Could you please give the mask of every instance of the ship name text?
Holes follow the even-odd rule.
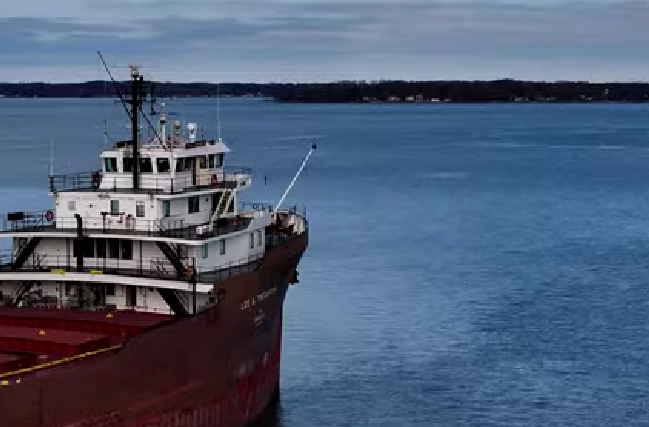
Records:
[[[252,298],[247,299],[242,301],[240,305],[241,311],[246,310],[252,307],[268,298],[273,295],[277,294],[277,286],[269,289],[263,292]]]

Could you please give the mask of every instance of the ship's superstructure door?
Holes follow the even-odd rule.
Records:
[[[137,287],[133,286],[125,286],[126,304],[126,306],[131,307],[136,307],[137,305]]]

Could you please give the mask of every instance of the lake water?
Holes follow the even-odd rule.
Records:
[[[300,284],[292,288],[286,303],[281,407],[278,424],[283,427],[332,426],[581,426],[647,426],[649,415],[649,105],[285,105],[255,100],[225,100],[222,105],[222,134],[233,151],[228,164],[254,167],[256,183],[242,198],[252,201],[277,201],[313,142],[298,137],[322,135],[317,151],[287,201],[306,206],[311,226],[311,244],[300,266]],[[97,167],[105,121],[111,138],[128,138],[127,121],[119,105],[107,100],[4,100],[0,100],[0,203],[2,211],[37,209],[49,206],[46,190],[50,140],[54,147],[54,172],[84,171]],[[202,99],[169,101],[168,110],[179,113],[173,119],[197,121],[209,136],[216,132],[216,102]]]

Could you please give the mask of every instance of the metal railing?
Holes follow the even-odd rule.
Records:
[[[173,264],[164,258],[155,258],[144,261],[136,260],[127,260],[111,258],[84,258],[84,268],[82,272],[98,275],[103,274],[150,278],[154,279],[190,281],[193,274],[193,268],[196,268],[196,280],[200,283],[205,283],[221,281],[245,272],[250,272],[255,270],[263,258],[263,253],[252,256],[241,258],[222,265],[214,266],[193,267],[194,263],[187,260],[184,264],[188,267],[182,275],[178,273]],[[14,270],[13,265],[13,259],[10,254],[2,253],[0,272],[8,271],[49,273],[64,275],[69,272],[80,272],[76,266],[76,258],[65,255],[55,255],[34,253],[24,265]]]
[[[165,315],[174,316],[175,314],[172,309],[168,308],[161,308],[145,306],[120,306],[116,309],[121,312],[128,312],[145,313]]]
[[[61,175],[53,175],[49,177],[49,188],[51,193],[73,191],[140,192],[147,192],[176,194],[204,189],[218,188],[229,189],[235,188],[246,183],[252,174],[252,169],[248,167],[236,167],[232,166],[194,173],[190,171],[157,174],[145,173],[140,173],[140,190],[133,190],[133,179],[130,173],[105,173],[99,170]]]
[[[186,225],[185,220],[177,217],[168,217],[157,220],[148,220],[121,214],[114,215],[106,214],[99,218],[83,218],[83,234],[111,234],[169,238],[191,240],[202,240],[244,230],[249,227],[252,220],[251,216],[241,215],[233,217],[220,218],[212,224]],[[57,218],[52,210],[34,213],[24,213],[24,219],[11,220],[13,214],[2,216],[2,227],[0,233],[31,232],[43,231],[65,233],[77,233],[77,220],[72,217]]]
[[[55,226],[54,225],[55,216],[53,211],[49,210],[42,210],[44,211],[24,212],[15,212],[2,216],[2,230],[7,232],[12,231],[36,231]]]
[[[15,255],[13,250],[3,250],[1,251],[0,252],[0,266],[11,265],[13,265],[13,263],[15,259]]]
[[[94,274],[110,274],[169,279],[182,279],[169,261],[161,259],[151,260],[146,262],[137,260],[129,260],[101,257],[103,258],[84,258],[84,267],[83,272]],[[50,272],[56,274],[64,274],[68,272],[79,272],[76,265],[76,257],[64,255],[54,255],[34,252],[24,265],[17,269],[13,268],[14,257],[2,256],[0,267],[0,271],[13,270],[19,272]]]
[[[220,266],[216,269],[207,267],[199,267],[199,271],[197,274],[197,281],[203,283],[213,283],[228,279],[239,274],[255,271],[261,263],[264,256],[263,254],[256,255],[245,257]]]

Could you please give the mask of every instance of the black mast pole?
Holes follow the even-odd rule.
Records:
[[[130,116],[131,116],[132,137],[133,157],[133,189],[137,191],[140,187],[139,176],[139,159],[138,136],[139,131],[138,124],[138,110],[143,102],[142,91],[143,78],[139,74],[138,68],[134,66],[131,67],[132,87],[132,99],[126,102],[130,104],[132,109]]]

